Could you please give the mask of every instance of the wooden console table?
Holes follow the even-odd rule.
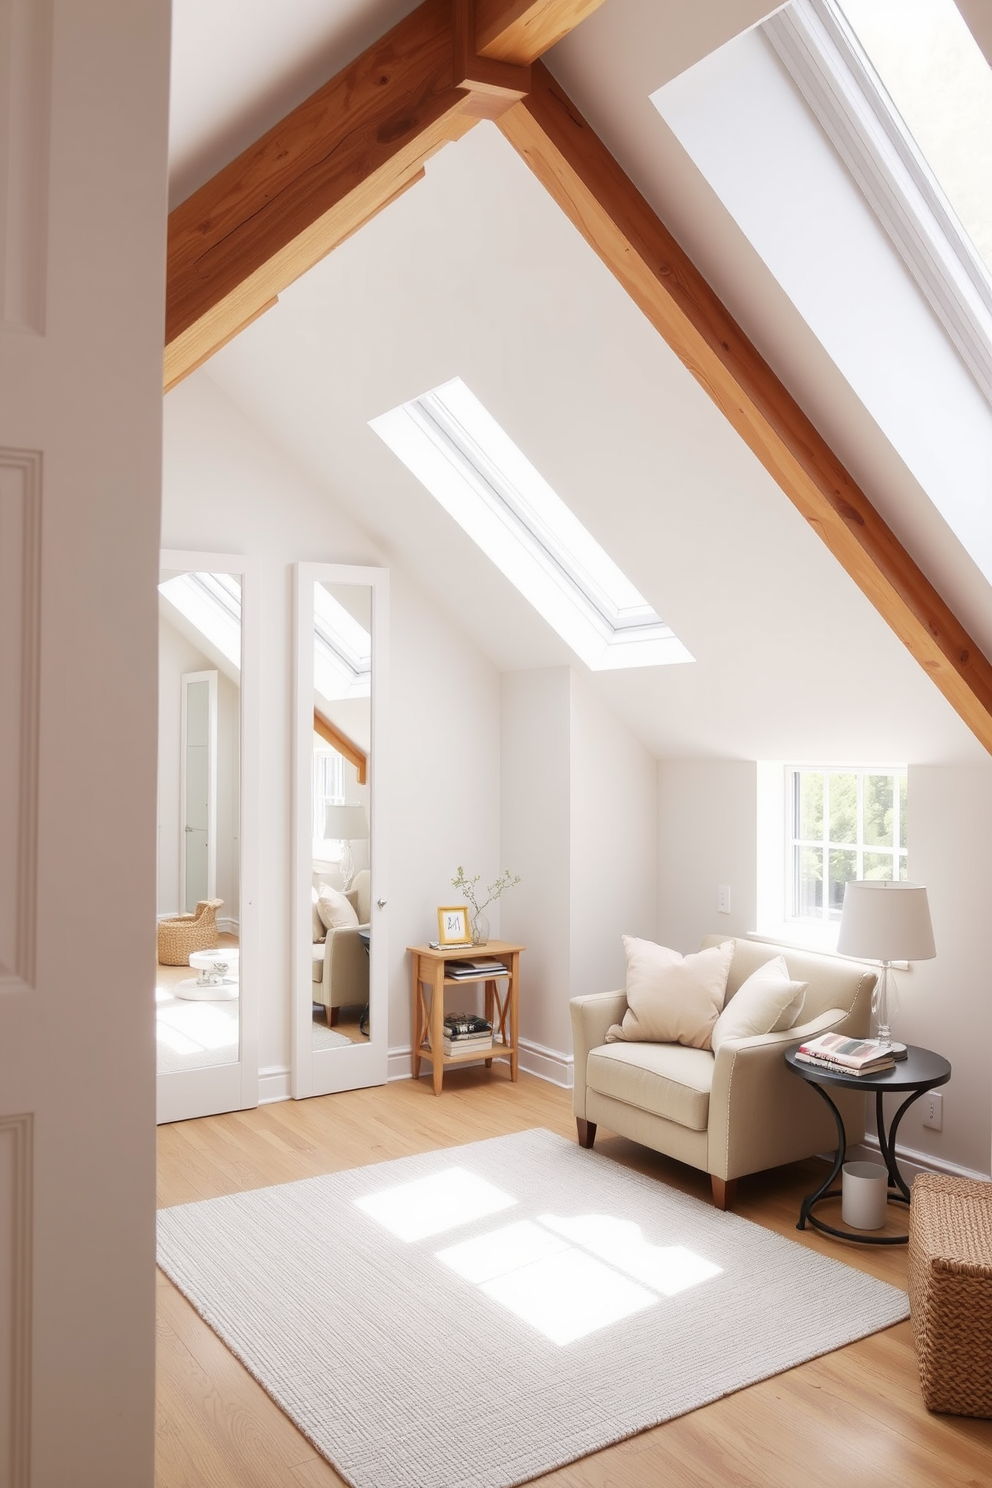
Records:
[[[444,1067],[484,1059],[487,1067],[491,1067],[494,1059],[508,1060],[512,1082],[518,1079],[518,1044],[519,956],[525,946],[494,940],[483,945],[466,948],[436,949],[426,945],[408,946],[413,960],[412,989],[413,1077],[419,1079],[422,1058],[432,1062],[434,1094],[441,1094]],[[492,958],[502,960],[508,968],[504,977],[485,977],[484,1016],[493,1026],[493,1046],[491,1052],[448,1055],[443,1052],[444,991],[446,987],[472,985],[471,979],[445,977],[446,961],[488,960]],[[506,981],[505,989],[500,992],[499,981]]]

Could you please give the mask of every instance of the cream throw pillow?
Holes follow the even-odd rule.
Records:
[[[321,883],[318,892],[317,907],[323,925],[329,930],[359,925],[358,915],[345,895],[327,884]]]
[[[802,1010],[808,983],[791,980],[784,957],[780,954],[753,972],[729,1000],[718,1018],[712,1031],[711,1042],[715,1054],[726,1038],[745,1038],[791,1028],[797,1021]]]
[[[325,940],[326,929],[319,912],[317,888],[312,887],[312,942],[316,944]]]
[[[607,1031],[606,1040],[678,1043],[698,1048],[709,1049],[711,1033],[725,1000],[727,979],[735,944],[732,940],[683,957],[676,951],[642,939],[626,936],[622,937],[627,958],[627,1009],[621,1025],[614,1025]]]

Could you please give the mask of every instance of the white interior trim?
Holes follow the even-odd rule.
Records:
[[[887,107],[852,32],[828,0],[797,0],[762,23],[762,30],[844,162],[987,399],[992,403],[992,285],[981,261],[919,149],[897,116]]]

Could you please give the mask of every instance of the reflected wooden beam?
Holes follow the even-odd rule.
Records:
[[[532,63],[602,4],[604,0],[475,0],[475,22],[476,50],[480,56],[520,64]]]
[[[164,386],[173,386],[252,321],[280,292],[420,178],[425,160],[447,143],[459,139],[480,117],[493,118],[518,99],[529,81],[526,70],[491,59],[476,59],[456,22],[465,0],[427,0],[169,214]]]
[[[529,94],[499,119],[497,125],[608,268],[678,356],[984,746],[992,752],[992,666],[859,487],[547,69],[537,63]]]
[[[356,768],[358,784],[367,784],[367,754],[321,713],[315,707],[313,727],[315,732],[327,743]]]

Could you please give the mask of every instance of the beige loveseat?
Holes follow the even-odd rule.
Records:
[[[312,947],[312,1001],[323,1005],[327,1011],[327,1022],[333,1025],[338,1021],[338,1010],[344,1006],[366,1006],[369,1000],[369,956],[359,935],[359,929],[367,930],[370,922],[371,894],[370,872],[366,869],[357,873],[344,895],[358,916],[357,923],[325,931],[314,909],[314,935],[323,934],[324,938],[314,939]]]
[[[710,1050],[675,1044],[606,1042],[607,1029],[621,1021],[628,1005],[623,991],[578,997],[571,1001],[575,1075],[573,1103],[581,1145],[592,1147],[597,1124],[710,1174],[714,1204],[723,1209],[733,1205],[737,1177],[836,1149],[836,1127],[823,1099],[785,1066],[783,1051],[809,1036],[834,1029],[862,1037],[869,1032],[871,994],[877,977],[869,968],[839,958],[805,953],[765,943],[736,940],[727,983],[728,1001],[752,972],[777,955],[784,956],[791,979],[809,982],[798,1024],[783,1032],[726,1040],[715,1057]],[[832,1090],[831,1095],[841,1110],[849,1142],[859,1142],[864,1134],[865,1096]],[[728,937],[709,936],[702,948],[721,944]]]

